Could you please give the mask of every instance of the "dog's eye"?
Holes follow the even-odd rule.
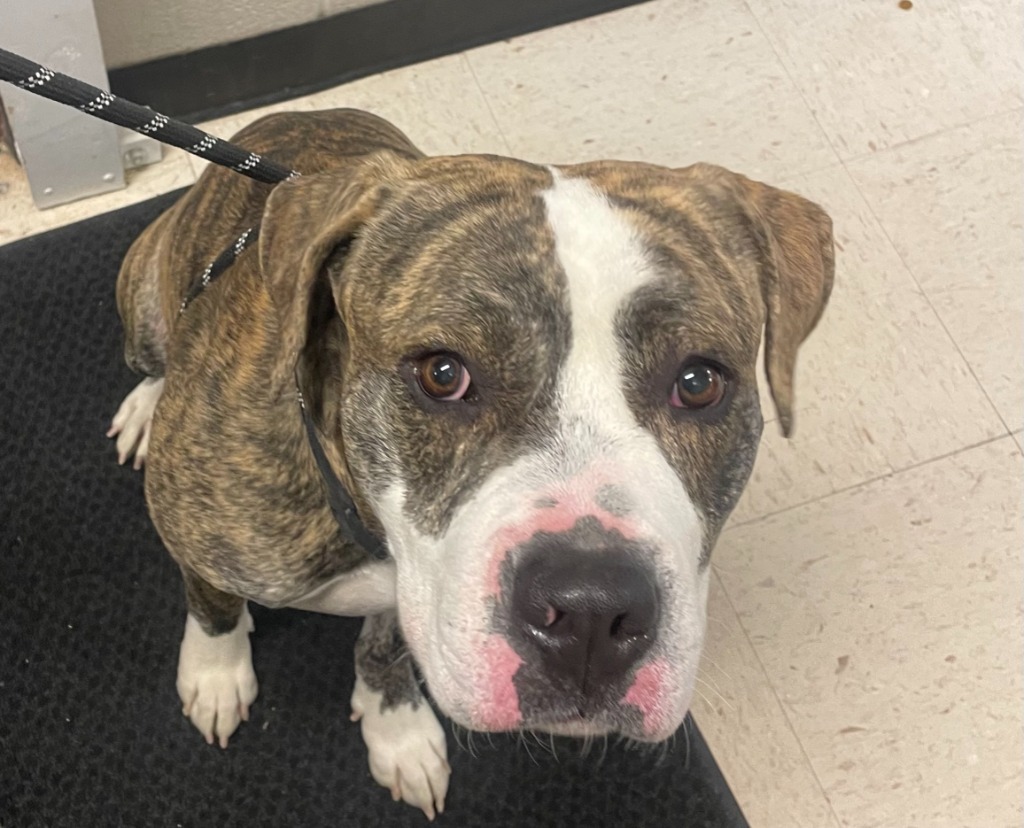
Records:
[[[670,403],[674,407],[686,409],[704,409],[718,404],[723,398],[726,388],[726,381],[721,370],[711,363],[700,361],[690,361],[683,365],[673,386]]]
[[[437,353],[422,358],[417,364],[416,371],[418,383],[425,394],[437,401],[456,401],[462,399],[469,388],[471,380],[470,374],[457,355],[449,353]]]

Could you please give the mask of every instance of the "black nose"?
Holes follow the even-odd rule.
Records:
[[[598,693],[623,678],[631,666],[640,659],[653,643],[659,614],[658,594],[652,573],[639,563],[612,552],[549,548],[536,552],[520,565],[515,579],[512,598],[512,621],[520,635],[540,655],[543,669],[549,677],[585,693]]]

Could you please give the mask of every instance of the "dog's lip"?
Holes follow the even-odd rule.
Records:
[[[616,728],[609,720],[609,711],[598,709],[587,711],[577,707],[568,711],[565,707],[557,711],[549,711],[547,714],[528,718],[523,722],[521,729],[546,732],[556,735],[581,737],[606,735]]]
[[[581,717],[567,719],[530,723],[525,729],[545,732],[555,735],[573,737],[602,736],[609,733],[611,728],[593,719],[588,719]]]

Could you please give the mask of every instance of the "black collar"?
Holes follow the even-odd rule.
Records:
[[[354,502],[329,463],[322,445],[316,434],[315,428],[296,380],[296,391],[308,442],[325,486],[328,503],[345,539],[353,542],[360,546],[373,557],[379,560],[384,560],[389,556],[385,542],[369,531],[359,516]]]
[[[311,417],[307,409],[296,377],[296,393],[309,446],[324,484],[327,500],[344,539],[361,547],[375,559],[384,560],[389,556],[385,542],[369,531],[359,516],[355,504],[330,464],[318,437]],[[232,246],[221,253],[203,272],[198,280],[190,287],[180,305],[179,313],[183,313],[186,309],[205,289],[213,281],[229,268],[244,250],[259,238],[259,225],[245,231]]]

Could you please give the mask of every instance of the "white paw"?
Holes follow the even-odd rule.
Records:
[[[178,662],[177,689],[183,705],[183,712],[204,736],[208,744],[213,744],[215,737],[222,748],[227,747],[229,737],[243,720],[248,720],[250,706],[257,696],[258,684],[253,668],[249,634],[255,627],[246,607],[234,631],[222,635],[212,636],[206,634],[197,620],[190,613],[187,618]]]
[[[134,453],[135,459],[133,466],[136,470],[141,469],[145,461],[148,451],[153,413],[163,390],[164,378],[146,378],[125,398],[114,417],[106,436],[111,437],[117,436],[118,463],[123,465]]]
[[[409,703],[381,711],[382,694],[369,688],[358,676],[351,701],[353,721],[361,720],[362,734],[368,749],[370,771],[376,782],[389,789],[395,801],[402,799],[409,804],[421,809],[430,820],[443,811],[451,770],[447,760],[446,740],[442,728],[429,704],[423,698],[415,709]]]

